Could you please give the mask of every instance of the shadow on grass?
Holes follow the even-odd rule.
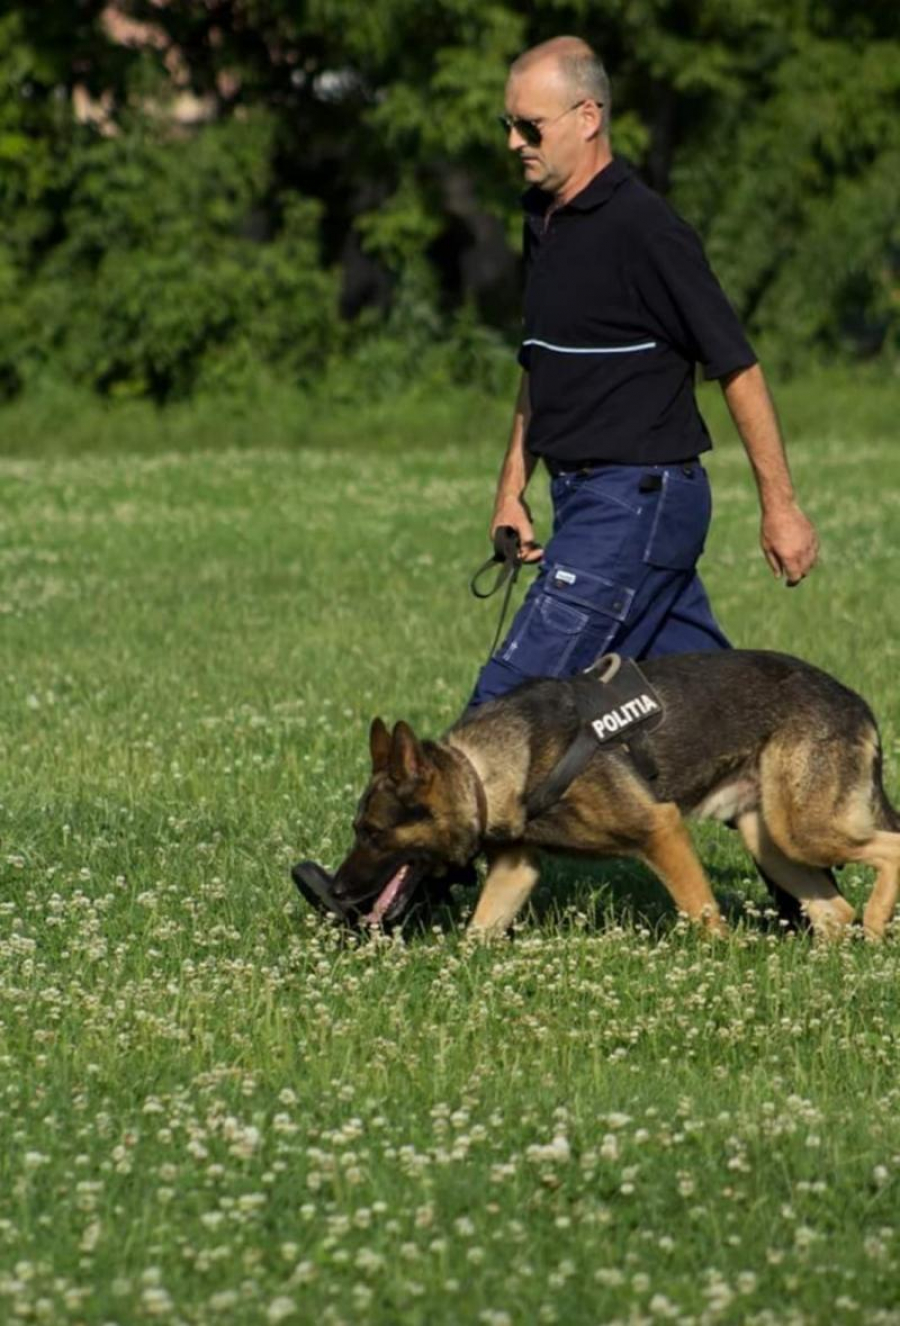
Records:
[[[655,933],[668,929],[677,922],[677,913],[667,891],[650,869],[628,859],[611,859],[594,863],[565,857],[547,861],[531,904],[531,914],[537,924],[564,926],[578,916],[581,928],[601,930],[611,926],[642,927]],[[728,923],[732,926],[747,919],[746,904],[748,899],[760,913],[772,912],[772,916],[761,916],[759,923],[766,928],[780,928],[765,886],[738,865],[707,865],[707,871],[715,896]]]
[[[630,859],[614,858],[596,861],[563,857],[544,857],[539,884],[522,916],[535,927],[557,930],[576,924],[581,931],[599,932],[615,927],[644,928],[655,934],[671,929],[678,921],[677,911],[663,885],[648,868]],[[714,894],[730,927],[748,921],[748,902],[754,923],[767,932],[784,930],[764,884],[745,865],[713,862],[706,866]],[[476,889],[453,887],[453,902],[431,906],[426,898],[403,926],[407,936],[435,928],[445,931],[457,930],[474,908],[477,897]]]

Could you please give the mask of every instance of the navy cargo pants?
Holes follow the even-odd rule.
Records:
[[[502,644],[482,669],[469,705],[476,705],[503,694],[530,677],[567,677],[587,668],[600,654],[612,650],[637,660],[667,654],[730,648],[729,643],[715,620],[696,567],[712,516],[708,476],[698,461],[661,466],[604,465],[588,471],[560,473],[552,479],[553,532],[539,570]]]

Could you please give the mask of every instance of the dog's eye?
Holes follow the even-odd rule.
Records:
[[[408,808],[404,815],[404,822],[417,822],[433,818],[431,810],[427,807],[419,804]]]
[[[358,840],[366,846],[376,847],[383,836],[383,831],[371,827],[363,824],[359,826],[356,831]]]

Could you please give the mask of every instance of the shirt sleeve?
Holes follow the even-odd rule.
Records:
[[[643,252],[635,265],[638,291],[648,310],[660,326],[665,337],[693,360],[703,365],[706,378],[715,379],[757,363],[757,358],[732,307],[709,264],[699,237],[687,223],[673,214],[644,236]]]

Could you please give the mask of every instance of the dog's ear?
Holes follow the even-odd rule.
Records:
[[[369,739],[373,773],[381,772],[387,767],[391,746],[391,736],[384,722],[379,716],[372,721],[370,728]]]
[[[401,720],[396,723],[392,734],[389,761],[389,774],[396,784],[421,781],[425,771],[425,757],[420,744],[409,725]]]

